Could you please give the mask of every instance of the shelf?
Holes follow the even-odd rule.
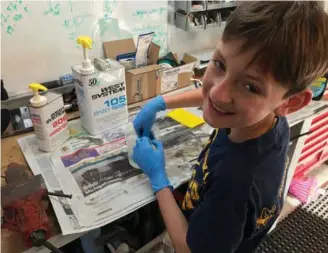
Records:
[[[222,8],[232,8],[237,6],[237,5],[236,1],[232,1],[230,2],[226,2],[222,3],[221,9]]]
[[[176,10],[181,10],[185,12],[186,13],[191,13],[204,11],[211,10],[218,10],[228,8],[232,8],[237,6],[237,5],[236,1],[225,2],[221,2],[212,4],[208,3],[209,2],[205,0],[201,2],[204,3],[198,8],[193,7],[192,5],[192,1],[176,1],[175,4]]]
[[[230,1],[232,2],[227,2],[215,4],[211,4],[207,3],[207,10],[216,10],[216,9],[218,10],[228,8],[232,8],[237,6],[235,5],[237,5],[235,1]]]
[[[206,1],[202,1],[203,4],[201,8],[194,8],[192,5],[192,1],[176,1],[175,4],[176,10],[181,9],[179,10],[183,10],[186,13],[194,12],[205,11],[206,9]]]
[[[175,14],[175,26],[176,26],[186,31],[196,31],[205,30],[214,27],[218,27],[225,26],[227,19],[231,12],[230,9],[225,8],[236,7],[237,4],[236,1],[225,2],[221,1],[210,3],[206,0],[202,1],[176,1],[175,4],[176,11]],[[191,4],[197,2],[200,8],[195,9]],[[206,19],[208,18],[215,23],[206,24]],[[195,19],[198,25],[196,27],[194,24]]]
[[[207,10],[211,10],[220,9],[222,8],[222,3],[215,4],[211,4],[207,3]]]
[[[206,30],[212,28],[222,27],[225,26],[226,22],[227,21],[222,21],[219,23],[217,23],[207,24],[205,29],[204,27],[204,24],[202,24],[198,26],[191,25],[189,21],[188,14],[184,14],[177,12],[176,13],[175,22],[175,26],[176,26],[186,31],[195,31]]]

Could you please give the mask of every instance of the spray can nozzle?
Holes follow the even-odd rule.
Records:
[[[48,89],[44,86],[38,83],[31,83],[29,86],[29,87],[34,93],[34,95],[30,100],[31,105],[35,107],[40,107],[46,104],[47,102],[47,98],[45,96],[41,96],[39,93],[40,90],[47,91]]]
[[[82,45],[83,51],[83,56],[82,67],[81,71],[85,74],[90,74],[94,72],[94,67],[91,63],[90,59],[88,57],[87,49],[91,49],[92,47],[92,39],[88,36],[79,36],[77,39],[77,43],[81,45]]]

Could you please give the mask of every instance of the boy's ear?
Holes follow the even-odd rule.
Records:
[[[275,110],[276,115],[281,116],[285,116],[289,114],[297,111],[308,105],[311,101],[312,97],[312,93],[310,89],[306,89],[306,90],[291,96],[292,97],[287,98],[285,102]]]

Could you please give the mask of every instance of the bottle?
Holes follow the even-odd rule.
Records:
[[[30,100],[29,105],[29,109],[38,145],[41,151],[50,152],[56,149],[70,137],[68,126],[67,117],[64,107],[64,102],[61,94],[53,92],[47,92],[46,94],[42,95],[39,94],[39,90],[47,91],[47,88],[37,83],[33,83],[28,86],[34,92],[34,96]]]
[[[110,129],[124,125],[128,122],[128,115],[126,91],[125,70],[123,66],[116,61],[109,59],[101,62],[104,64],[99,64],[100,62],[98,58],[96,66],[92,63],[88,57],[87,52],[92,46],[92,39],[87,36],[79,36],[77,39],[77,43],[82,45],[83,51],[83,59],[82,64],[76,65],[72,69],[80,114],[81,125],[90,135],[96,135],[109,130]]]
[[[130,121],[126,126],[125,132],[126,138],[127,147],[128,153],[128,159],[131,166],[135,168],[139,168],[138,166],[134,161],[132,157],[133,155],[133,150],[135,146],[137,138],[138,138],[137,134],[135,131],[133,124]]]

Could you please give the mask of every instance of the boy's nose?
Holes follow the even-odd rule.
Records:
[[[225,79],[221,79],[220,82],[216,83],[211,89],[210,92],[210,96],[213,102],[220,104],[227,104],[232,102],[231,90],[231,86],[227,80]]]

